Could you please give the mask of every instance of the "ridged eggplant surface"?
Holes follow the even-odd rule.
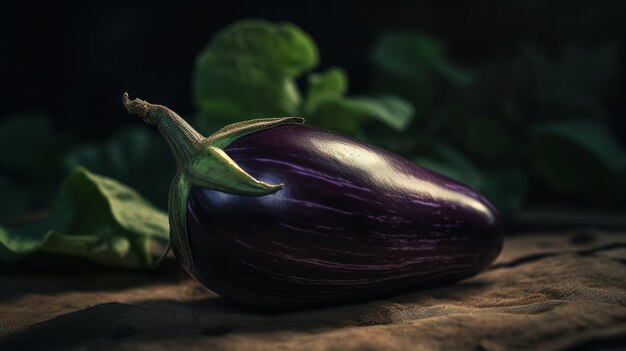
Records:
[[[418,166],[394,154],[351,138],[301,125],[284,125],[241,137],[226,148],[225,152],[246,171],[257,179],[274,184],[283,183],[285,187],[272,194],[258,197],[233,195],[197,187],[192,188],[188,199],[187,232],[194,262],[195,278],[222,296],[245,304],[269,308],[288,308],[356,302],[416,288],[450,283],[477,274],[497,257],[502,247],[503,229],[497,212],[480,194],[456,182]]]

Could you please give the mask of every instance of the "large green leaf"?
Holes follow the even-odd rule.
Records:
[[[391,96],[368,97],[364,96],[345,96],[348,89],[348,79],[344,71],[337,67],[333,67],[322,73],[314,73],[309,75],[307,100],[303,108],[303,115],[308,118],[308,123],[332,130],[354,135],[362,131],[363,124],[372,121],[378,121],[398,131],[404,130],[413,117],[414,111],[412,105],[399,97]]]
[[[167,214],[156,209],[145,200],[135,191],[112,179],[93,174],[81,167],[76,167],[65,180],[48,219],[43,221],[12,228],[0,228],[0,259],[6,261],[15,261],[36,252],[46,252],[84,257],[105,265],[128,268],[149,267],[152,263],[152,257],[149,251],[151,238],[167,238],[169,231]]]
[[[623,147],[615,139],[605,125],[597,121],[561,121],[541,124],[533,127],[531,137],[531,159],[534,172],[546,184],[557,193],[572,198],[583,198],[591,200],[622,200],[626,194],[626,152]]]
[[[374,121],[378,121],[398,131],[404,130],[413,118],[414,112],[412,105],[399,97],[391,96],[369,97],[362,96],[346,97],[331,95],[326,95],[318,99],[305,117],[312,117],[306,120],[311,124],[349,134],[356,134],[360,131],[364,123]]]
[[[245,20],[234,23],[213,36],[208,45],[197,58],[193,78],[193,87],[194,101],[200,111],[198,127],[205,132],[215,128],[210,119],[215,118],[224,124],[257,117],[273,117],[292,116],[298,112],[302,98],[295,83],[295,78],[316,66],[318,62],[318,51],[315,42],[297,26],[287,23],[274,23],[262,20]]]
[[[64,160],[65,167],[68,171],[77,166],[83,166],[96,173],[111,177],[137,190],[153,203],[164,209],[167,208],[167,202],[169,185],[175,173],[175,163],[164,140],[156,133],[145,128],[137,127],[131,127],[119,131],[102,142],[81,145],[69,151]]]

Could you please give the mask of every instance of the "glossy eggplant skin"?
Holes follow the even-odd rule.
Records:
[[[197,187],[190,189],[187,210],[187,232],[194,262],[194,277],[207,287],[224,297],[244,304],[267,308],[294,308],[356,302],[418,288],[450,283],[476,274],[493,262],[501,250],[504,232],[500,219],[494,208],[479,194],[456,182],[418,166],[392,153],[345,136],[301,125],[284,125],[241,137],[226,148],[225,152],[245,170],[257,179],[270,183],[283,183],[284,187],[275,193],[258,197],[233,195]]]

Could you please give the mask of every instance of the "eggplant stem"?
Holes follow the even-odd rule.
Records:
[[[180,116],[169,108],[165,106],[150,103],[141,99],[130,99],[128,93],[123,93],[122,101],[128,112],[140,116],[146,123],[157,126],[159,130],[166,140],[172,151],[177,165],[181,168],[192,158],[199,153],[199,149],[202,142],[205,138],[191,126]]]
[[[170,237],[167,242],[166,246],[163,252],[159,258],[155,261],[152,267],[152,269],[155,269],[159,267],[163,262],[171,250],[172,241]]]
[[[225,127],[208,138],[204,137],[175,112],[165,106],[150,103],[138,98],[130,99],[128,93],[124,93],[121,100],[129,113],[138,115],[146,122],[157,127],[170,147],[177,165],[177,173],[172,182],[170,189],[168,205],[170,224],[170,236],[166,249],[153,266],[157,267],[172,249],[175,253],[177,259],[183,268],[192,275],[196,275],[186,229],[186,217],[189,192],[192,186],[196,186],[239,195],[260,196],[272,193],[282,188],[283,184],[269,184],[258,180],[248,174],[222,150],[237,138],[251,133],[285,124],[301,124],[304,120],[298,117],[270,118],[239,122]]]

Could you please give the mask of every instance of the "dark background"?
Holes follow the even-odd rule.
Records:
[[[5,203],[0,204],[0,220],[49,208],[64,177],[74,164],[81,164],[94,172],[113,177],[134,188],[158,206],[166,209],[167,190],[175,165],[157,133],[150,131],[154,142],[142,150],[134,140],[123,145],[121,135],[141,123],[126,113],[120,101],[123,92],[168,106],[194,123],[198,109],[192,104],[191,83],[195,59],[216,32],[241,19],[252,18],[291,22],[301,27],[318,44],[320,59],[317,73],[335,65],[346,70],[350,83],[350,94],[404,93],[402,85],[381,75],[370,54],[386,30],[415,31],[434,38],[447,47],[446,59],[458,68],[479,72],[482,68],[497,68],[502,61],[509,69],[524,47],[532,47],[546,64],[539,77],[562,79],[559,88],[575,87],[561,119],[574,119],[586,96],[602,110],[600,125],[616,136],[617,146],[600,152],[606,156],[625,149],[626,143],[625,94],[626,4],[620,1],[481,1],[452,3],[435,1],[286,1],[252,2],[233,0],[222,2],[41,2],[10,1],[0,6],[0,119],[10,125],[33,112],[54,125],[51,133],[46,125],[37,138],[29,126],[13,131],[0,133],[0,192],[5,193]],[[504,126],[514,148],[505,150],[505,157],[490,163],[476,158],[468,144],[455,144],[448,134],[438,135],[430,142],[451,141],[460,153],[474,162],[484,181],[480,191],[493,202],[514,229],[585,226],[620,228],[626,227],[622,191],[625,157],[604,157],[603,164],[570,151],[552,153],[552,183],[538,176],[529,163],[538,159],[537,154],[529,156],[528,131],[543,118],[549,120],[554,117],[549,109],[538,119],[533,106],[522,97],[518,101],[523,112],[521,124]],[[455,91],[443,84],[438,91],[427,85],[422,91],[410,93],[419,121],[398,135],[372,129],[370,137],[380,132],[384,147],[407,157],[406,153],[387,147],[395,140],[420,142],[424,118],[437,122],[437,111],[424,113],[422,100],[443,111],[456,101]],[[461,96],[488,101],[487,111],[502,101],[497,92],[509,85],[509,75],[495,74],[495,79],[468,89]],[[445,122],[449,129],[482,134],[469,141],[495,150],[490,129],[455,111],[461,121]],[[617,53],[607,61],[595,60],[598,48],[606,44]],[[576,47],[584,54],[566,62],[561,60],[564,48]],[[585,131],[589,144],[602,145],[603,138]],[[517,171],[521,182],[509,179],[502,171]],[[575,185],[564,191],[556,189],[563,179]],[[607,178],[612,166],[623,167],[617,177]],[[302,91],[306,91],[306,75],[297,79]],[[594,85],[594,71],[600,78],[600,89]],[[412,152],[424,151],[410,142]],[[460,175],[472,174],[461,166]],[[468,123],[477,127],[469,132]]]
[[[300,26],[316,40],[320,48],[321,68],[335,64],[346,69],[351,80],[351,93],[367,92],[371,67],[366,55],[378,33],[385,29],[419,29],[441,38],[448,44],[449,56],[457,62],[468,66],[493,58],[506,57],[524,42],[529,41],[548,51],[558,49],[562,44],[572,42],[591,46],[608,41],[621,43],[622,52],[625,45],[626,32],[625,7],[621,1],[484,1],[451,3],[436,1],[282,1],[256,2],[231,0],[216,2],[176,2],[162,3],[143,1],[129,3],[118,1],[96,2],[36,2],[20,1],[4,3],[0,12],[0,76],[2,80],[0,99],[0,116],[27,111],[39,111],[51,115],[58,129],[76,131],[85,139],[105,135],[131,121],[119,103],[122,92],[128,91],[133,95],[168,105],[184,115],[193,111],[190,94],[190,80],[194,59],[215,31],[236,20],[244,18],[260,18],[290,21]],[[606,103],[614,130],[622,142],[626,135],[624,92],[626,88],[625,72],[622,67],[610,90]]]

